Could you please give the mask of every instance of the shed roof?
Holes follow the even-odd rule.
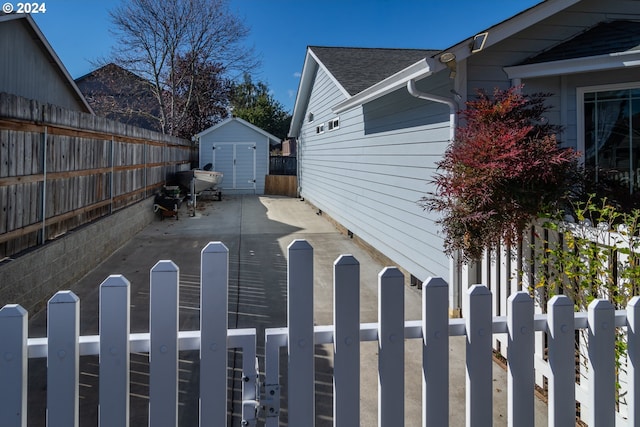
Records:
[[[350,95],[354,95],[368,88],[403,69],[428,56],[435,55],[439,50],[423,49],[362,48],[309,46],[309,48]]]
[[[89,103],[97,114],[124,123],[160,132],[161,128],[158,121],[152,118],[160,115],[158,103],[153,93],[151,83],[138,75],[113,63],[109,63],[78,78],[75,81]]]
[[[202,131],[195,136],[197,137],[201,137],[206,135],[232,122],[235,122],[247,127],[260,134],[266,137],[271,141],[277,143],[281,142],[279,138],[252,124],[240,118],[235,117],[231,117],[224,120],[212,126],[207,129]]]
[[[531,64],[587,57],[622,52],[635,51],[640,49],[640,22],[634,21],[614,20],[616,21],[602,22],[584,32],[581,33],[569,40],[561,43],[550,49],[524,61],[523,64]]]

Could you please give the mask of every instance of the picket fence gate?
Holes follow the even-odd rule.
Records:
[[[492,296],[488,288],[474,284],[465,294],[462,319],[448,319],[448,285],[441,278],[431,278],[423,285],[422,320],[404,321],[404,277],[397,268],[385,268],[378,276],[379,323],[359,324],[359,262],[351,255],[341,255],[334,264],[334,326],[313,326],[313,249],[305,240],[296,240],[288,247],[288,327],[266,329],[264,377],[255,362],[256,329],[227,330],[228,249],[220,242],[209,243],[201,252],[201,331],[178,331],[178,297],[179,269],[172,261],[160,261],[152,268],[150,283],[150,333],[129,333],[129,282],[119,274],[108,277],[100,286],[100,334],[93,336],[79,336],[79,299],[70,291],[59,292],[49,301],[47,338],[28,338],[27,313],[19,305],[6,305],[0,311],[0,426],[27,426],[27,358],[48,358],[48,426],[78,426],[78,368],[81,355],[99,355],[99,426],[129,426],[129,352],[149,352],[149,426],[177,426],[178,390],[178,350],[200,350],[200,425],[227,426],[227,349],[241,347],[243,354],[242,425],[253,426],[263,419],[267,427],[279,425],[280,386],[288,387],[288,419],[291,426],[314,426],[314,344],[334,344],[334,426],[360,426],[360,341],[378,341],[378,425],[398,427],[404,419],[404,348],[406,339],[421,339],[423,345],[422,392],[422,426],[449,426],[449,336],[466,336],[466,426],[474,427],[492,426],[492,341],[495,334],[508,334],[508,425],[520,427],[534,426],[534,337],[537,332],[547,332],[549,373],[548,425],[561,427],[575,424],[575,329],[587,329],[590,377],[589,394],[592,426],[615,426],[615,373],[614,336],[617,326],[626,330],[628,348],[629,404],[628,425],[639,424],[640,300],[634,296],[626,310],[616,311],[608,300],[593,300],[587,313],[573,313],[573,304],[566,296],[556,296],[548,303],[548,314],[534,314],[534,302],[526,292],[515,292],[509,299],[509,316],[492,317]],[[288,384],[279,384],[280,347],[288,347]]]

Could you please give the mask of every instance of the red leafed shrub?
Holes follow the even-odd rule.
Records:
[[[427,209],[439,212],[442,216],[439,221],[445,234],[445,251],[449,254],[460,250],[465,261],[479,258],[485,248],[494,248],[502,242],[510,243],[518,240],[526,226],[545,207],[552,205],[563,198],[577,167],[577,153],[573,150],[560,148],[555,137],[561,128],[544,122],[543,115],[549,107],[544,105],[547,94],[522,95],[520,86],[503,91],[496,88],[492,97],[479,90],[477,100],[467,102],[467,109],[461,112],[464,125],[458,128],[455,137],[438,166],[439,171],[435,176],[436,191],[423,198],[420,203]]]

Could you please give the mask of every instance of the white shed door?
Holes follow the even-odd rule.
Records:
[[[222,189],[231,190],[256,190],[256,143],[219,143],[213,145],[213,160],[214,170],[218,171],[223,173]]]

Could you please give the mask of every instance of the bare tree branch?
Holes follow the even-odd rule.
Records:
[[[258,65],[252,49],[246,47],[243,42],[250,32],[243,22],[229,11],[227,0],[132,0],[121,4],[109,13],[114,25],[113,33],[119,43],[113,53],[113,62],[151,82],[153,94],[158,104],[158,121],[163,132],[175,135],[181,133],[187,118],[194,110],[195,95],[202,90],[197,84],[203,81],[195,75],[206,69],[210,76],[214,66],[217,79],[228,80],[233,73],[249,71]],[[198,104],[206,102],[207,97],[198,96]]]

